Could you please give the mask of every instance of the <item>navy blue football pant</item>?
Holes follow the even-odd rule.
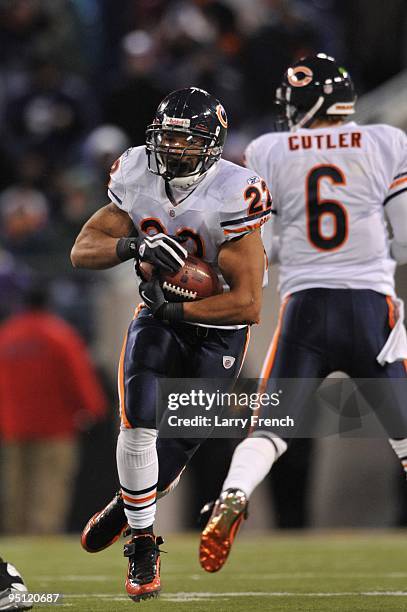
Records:
[[[268,380],[267,390],[271,392],[279,379],[296,379],[290,385],[289,397],[292,406],[305,408],[322,380],[334,371],[340,371],[355,379],[385,379],[406,378],[405,364],[400,361],[382,366],[377,362],[376,357],[386,342],[394,324],[393,305],[389,297],[371,290],[312,288],[296,292],[285,299],[281,307],[279,322],[263,368],[262,378]],[[403,392],[406,386],[396,385],[390,406],[388,402],[388,387],[385,382],[380,392],[380,385],[376,383],[358,388],[372,408],[383,417],[386,409],[391,416],[392,426],[399,424],[402,437],[407,436],[407,399]],[[270,417],[266,410],[260,410],[259,417]],[[311,382],[306,379],[315,379],[315,385]],[[387,406],[382,405],[387,396]],[[390,437],[395,436],[392,430]]]
[[[157,319],[145,308],[141,308],[131,323],[125,338],[119,365],[119,384],[120,406],[122,425],[128,428],[144,427],[156,429],[156,412],[158,384],[159,378],[183,378],[230,379],[232,385],[239,373],[247,350],[250,332],[248,327],[237,330],[224,330],[204,327],[183,323],[168,323]],[[178,475],[205,439],[201,438],[179,439],[158,438],[157,445],[159,464],[159,472],[158,491],[165,490]],[[233,357],[227,362],[225,367],[224,357]]]

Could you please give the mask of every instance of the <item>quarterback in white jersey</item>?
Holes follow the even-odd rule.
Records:
[[[407,139],[404,132],[386,125],[361,126],[353,122],[345,123],[346,116],[354,112],[355,95],[350,75],[331,58],[320,54],[300,61],[288,69],[277,97],[284,110],[291,131],[266,134],[251,142],[246,151],[246,165],[265,177],[272,192],[276,232],[265,231],[265,243],[270,259],[280,263],[279,278],[282,303],[278,325],[263,368],[261,389],[270,391],[282,379],[293,379],[285,390],[286,409],[293,410],[296,425],[302,421],[306,408],[321,380],[335,371],[341,371],[356,379],[407,379],[403,359],[407,357],[407,342],[403,319],[403,305],[394,293],[394,274],[396,262],[407,263]],[[262,425],[271,416],[268,408],[259,411],[250,435],[236,448],[227,478],[201,539],[200,559],[202,567],[210,572],[219,570],[225,562],[238,528],[247,511],[248,498],[286,448],[291,433]],[[383,382],[359,390],[375,411],[385,411],[383,422],[393,448],[403,464],[407,466],[407,433],[406,386],[395,384],[390,403],[384,390],[390,388]],[[388,240],[385,212],[393,230],[393,241]]]
[[[394,274],[396,263],[390,252],[390,242],[386,226],[385,211],[400,242],[407,244],[405,221],[400,227],[398,220],[407,200],[403,187],[407,188],[407,137],[402,131],[387,125],[361,125],[351,122],[331,127],[301,128],[292,133],[271,133],[254,140],[246,150],[246,165],[261,173],[272,187],[278,239],[279,281],[282,299],[293,292],[313,287],[371,289],[386,295],[394,295]],[[270,231],[265,231],[265,242],[269,252],[273,237]]]
[[[251,171],[220,159],[227,131],[227,117],[223,107],[217,99],[201,89],[189,88],[171,93],[159,105],[153,122],[146,130],[146,146],[128,149],[113,165],[108,190],[110,203],[99,211],[84,225],[70,255],[75,266],[97,269],[110,267],[130,259],[151,264],[157,269],[173,272],[181,270],[189,252],[213,265],[222,279],[225,292],[201,300],[167,303],[156,275],[140,284],[140,293],[145,303],[131,323],[124,342],[119,365],[119,389],[121,425],[117,448],[117,464],[121,490],[103,511],[91,518],[82,533],[82,545],[90,552],[97,552],[115,541],[128,524],[132,534],[124,549],[129,561],[125,588],[129,597],[136,601],[155,596],[160,592],[160,539],[153,532],[157,495],[163,495],[175,486],[186,464],[203,440],[181,437],[174,431],[175,440],[157,438],[156,409],[159,395],[159,378],[224,378],[227,389],[239,373],[246,353],[250,324],[258,323],[264,270],[264,250],[259,229],[271,215],[271,199],[265,182]]]

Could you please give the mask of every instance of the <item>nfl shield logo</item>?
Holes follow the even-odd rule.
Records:
[[[226,369],[230,369],[233,365],[235,361],[235,357],[231,356],[223,356],[223,367]]]

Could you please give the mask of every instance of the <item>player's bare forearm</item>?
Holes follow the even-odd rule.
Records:
[[[74,267],[92,269],[106,269],[115,266],[121,262],[116,253],[117,242],[121,238],[129,235],[133,228],[132,222],[129,216],[124,212],[119,209],[113,204],[108,204],[99,210],[85,223],[76,240],[71,252],[71,260]]]
[[[239,295],[233,292],[229,292],[224,294],[207,298],[192,303],[184,303],[184,320],[193,322],[226,325],[253,324],[259,322],[260,310],[254,297],[248,292],[245,294]]]
[[[196,302],[184,303],[184,319],[188,321],[212,324],[252,324],[259,323],[260,317],[262,289],[262,283],[264,271],[264,253],[263,244],[259,232],[255,231],[243,237],[239,240],[226,243],[220,250],[218,262],[223,275],[231,288],[230,292],[203,299]]]

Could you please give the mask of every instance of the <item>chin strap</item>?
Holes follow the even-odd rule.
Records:
[[[293,126],[292,130],[294,131],[303,127],[306,127],[309,122],[313,119],[318,111],[324,103],[325,99],[323,96],[320,96],[317,101],[298,123]]]
[[[168,198],[173,205],[176,206],[178,203],[175,199],[172,192],[170,185],[168,180],[164,179],[165,181],[165,192]]]

